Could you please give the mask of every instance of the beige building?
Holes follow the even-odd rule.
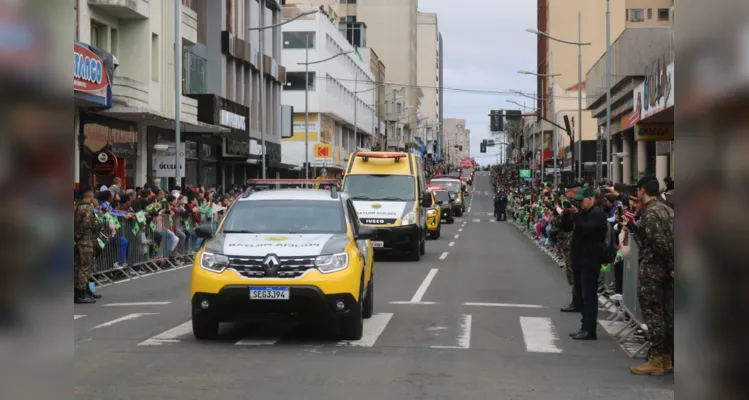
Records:
[[[342,24],[366,24],[366,35],[364,47],[370,47],[376,49],[380,59],[387,67],[387,81],[393,84],[387,87],[388,97],[393,97],[393,91],[403,89],[404,109],[408,109],[399,120],[404,123],[401,140],[410,138],[418,125],[417,54],[417,14],[418,0],[361,0],[345,2],[338,0],[328,0],[327,4],[334,3],[339,3],[337,12]],[[389,133],[388,137],[389,141],[392,137]]]
[[[422,90],[424,95],[420,109],[422,119],[418,135],[422,137],[427,147],[427,153],[431,154],[434,152],[441,123],[440,104],[440,89],[442,85],[440,78],[441,55],[440,50],[440,37],[437,14],[419,12],[417,20],[417,35],[418,39],[417,46],[418,60],[417,64],[418,74],[417,84]]]
[[[443,118],[443,134],[444,144],[443,148],[444,152],[443,157],[448,163],[454,164],[458,164],[463,157],[469,156],[470,152],[470,144],[469,131],[465,129],[466,123],[465,119],[447,118]]]

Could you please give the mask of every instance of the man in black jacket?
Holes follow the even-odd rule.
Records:
[[[506,209],[508,200],[504,193],[500,190],[495,197],[494,202],[494,215],[496,221],[506,221]]]
[[[607,218],[601,209],[595,205],[595,194],[592,187],[586,186],[572,199],[581,203],[581,210],[571,206],[570,213],[563,214],[562,229],[572,231],[571,248],[570,252],[573,272],[574,288],[582,302],[581,312],[582,316],[582,326],[579,332],[569,335],[576,340],[597,340],[598,292],[598,279],[601,267],[603,244],[607,230]]]

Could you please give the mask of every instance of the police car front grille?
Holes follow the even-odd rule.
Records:
[[[302,257],[279,257],[280,265],[276,276],[268,275],[262,264],[266,257],[229,257],[230,268],[233,269],[242,276],[246,278],[274,278],[272,279],[285,278],[289,279],[299,277],[309,270],[315,268],[314,263],[316,257],[310,256]]]
[[[392,219],[372,218],[361,218],[361,223],[369,225],[382,225],[393,224],[398,220],[396,219]]]

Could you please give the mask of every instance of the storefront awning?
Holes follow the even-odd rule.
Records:
[[[130,107],[120,105],[116,105],[108,109],[100,112],[101,115],[146,125],[158,127],[164,129],[173,130],[175,122],[174,116],[150,109]],[[203,123],[196,120],[188,120],[182,119],[180,122],[182,132],[187,133],[211,133],[218,136],[225,137],[229,136],[230,130],[224,127]]]

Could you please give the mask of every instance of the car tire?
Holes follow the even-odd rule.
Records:
[[[434,239],[439,239],[441,236],[441,223],[438,227],[438,228],[435,235]]]
[[[339,335],[341,340],[360,340],[363,335],[363,304],[361,296],[355,308],[350,311],[350,314],[339,319]]]
[[[374,309],[374,291],[373,287],[374,283],[374,275],[372,275],[368,286],[366,290],[366,295],[364,303],[362,312],[362,316],[364,319],[368,319],[372,317]]]
[[[205,313],[198,313],[193,315],[192,320],[192,328],[194,337],[199,340],[212,340],[218,337],[219,323],[215,318]]]
[[[420,243],[419,249],[419,253],[420,255],[424,255],[426,252],[426,234],[424,234]]]
[[[447,221],[449,225],[450,224],[453,224],[455,221],[453,216],[450,216]]]

